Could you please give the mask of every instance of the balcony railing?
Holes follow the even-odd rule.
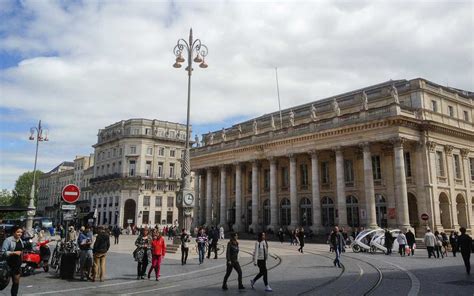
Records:
[[[151,174],[141,173],[132,173],[134,174],[126,173],[112,173],[114,174],[110,174],[96,177],[90,179],[90,184],[112,180],[117,179],[127,178],[136,179],[146,179],[171,180],[182,180],[180,179],[182,178],[175,174],[171,175],[167,175],[155,173]]]

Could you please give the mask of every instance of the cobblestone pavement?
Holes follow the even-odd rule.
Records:
[[[241,249],[240,261],[243,272],[245,290],[241,291],[237,290],[237,276],[234,271],[228,282],[229,291],[221,291],[222,279],[225,272],[225,258],[205,260],[204,264],[199,265],[194,249],[190,247],[190,255],[187,265],[181,266],[180,254],[167,254],[163,262],[160,281],[150,280],[136,280],[136,265],[131,254],[134,248],[133,244],[136,236],[121,236],[120,245],[112,245],[107,257],[107,274],[105,282],[82,282],[78,280],[60,280],[51,271],[49,274],[39,271],[35,275],[21,278],[20,294],[25,295],[155,295],[159,294],[172,295],[292,295],[439,295],[474,295],[474,276],[467,276],[460,256],[454,258],[451,254],[445,259],[427,259],[426,250],[417,250],[415,256],[401,257],[397,254],[387,256],[380,254],[353,253],[349,249],[342,256],[343,268],[336,268],[333,264],[334,253],[328,253],[328,246],[320,244],[306,244],[304,254],[297,252],[297,247],[285,243],[269,242],[271,257],[267,264],[269,271],[269,282],[274,292],[265,292],[262,280],[257,281],[254,289],[250,288],[249,282],[258,272],[251,259],[253,241],[240,241]],[[0,295],[9,295],[9,285]]]

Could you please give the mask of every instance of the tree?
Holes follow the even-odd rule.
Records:
[[[13,194],[13,198],[12,202],[14,206],[27,207],[29,204],[29,199],[32,185],[33,181],[33,172],[26,172],[20,175],[15,184],[15,188]],[[43,172],[37,170],[35,174],[36,175],[35,180],[35,194],[34,199],[36,204],[37,199],[38,195],[38,189],[39,179],[43,173]]]
[[[11,205],[12,201],[12,192],[6,189],[2,189],[1,191],[0,189],[0,205]]]

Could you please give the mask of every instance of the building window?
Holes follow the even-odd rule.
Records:
[[[467,121],[469,121],[469,115],[468,111],[463,111],[464,116],[464,120]]]
[[[281,201],[280,212],[280,224],[284,226],[290,225],[291,221],[291,208],[290,201],[286,198],[285,198]]]
[[[411,164],[411,157],[409,152],[405,152],[404,154],[405,168],[405,174],[407,178],[412,177]]]
[[[155,211],[155,216],[154,223],[157,224],[161,224],[161,211]]]
[[[176,134],[176,132],[174,131],[169,131],[169,138],[175,138]]]
[[[146,207],[150,206],[150,196],[144,196],[143,201],[143,206],[148,206]]]
[[[469,158],[470,164],[470,169],[471,181],[474,181],[474,158]]]
[[[121,164],[122,164],[120,160],[118,163],[118,173],[119,173],[123,172],[121,170]]]
[[[155,207],[161,207],[162,205],[162,196],[156,196],[155,201]]]
[[[176,185],[174,184],[168,184],[168,191],[175,191],[176,189]]]
[[[445,173],[443,159],[443,153],[440,151],[436,151],[436,157],[437,175],[440,176],[445,176]]]
[[[300,184],[302,189],[307,189],[308,183],[308,165],[306,164],[301,164],[300,167]]]
[[[455,154],[453,154],[453,162],[455,174],[455,178],[457,179],[461,179],[461,171],[459,155]]]
[[[151,135],[151,130],[149,128],[145,128],[145,135]]]
[[[252,173],[250,170],[247,174],[247,189],[248,193],[251,193],[252,191]]]
[[[324,184],[329,184],[329,163],[327,161],[323,161],[322,163],[321,161],[321,183]]]
[[[171,178],[175,178],[175,165],[174,163],[170,163],[169,173],[169,177]]]
[[[149,224],[149,211],[143,211],[142,216],[142,224]]]
[[[353,161],[351,160],[344,160],[344,174],[345,182],[347,186],[353,186],[354,184],[354,176],[353,165]]]
[[[438,112],[437,101],[433,100],[431,101],[432,105],[432,111],[434,112]]]
[[[122,154],[122,148],[119,148],[119,156],[123,155]]]
[[[164,166],[163,162],[159,162],[158,165],[158,177],[163,177],[163,164]]]
[[[263,225],[270,225],[270,203],[269,199],[266,199],[263,203]]]
[[[453,106],[448,106],[448,112],[450,117],[454,117],[454,110]]]
[[[136,146],[130,146],[130,154],[136,154]]]
[[[167,199],[167,207],[173,207],[174,205],[174,197],[172,196],[168,196]]]
[[[306,198],[302,198],[300,202],[300,225],[303,226],[312,226],[312,207],[310,199]]]
[[[267,169],[265,169],[263,174],[264,176],[264,191],[268,192],[270,189],[270,171]],[[267,225],[269,224],[264,224]]]
[[[374,155],[376,156],[372,156],[372,161],[373,179],[376,180],[381,180],[382,178],[381,173],[380,156],[378,155]]]
[[[158,129],[158,135],[159,137],[163,137],[164,135],[164,130],[160,129]]]
[[[175,157],[176,153],[176,152],[177,151],[173,150],[168,151],[170,152],[170,157]]]
[[[139,129],[138,128],[134,128],[133,130],[132,128],[132,135],[138,135],[139,133]]]
[[[281,178],[282,188],[287,189],[289,185],[289,177],[288,168],[286,167],[282,167],[281,170]]]
[[[354,227],[359,227],[359,214],[358,201],[356,197],[352,195],[350,195],[346,197],[347,220],[349,226]]]
[[[332,199],[328,197],[323,197],[321,201],[321,211],[322,225],[326,227],[330,227],[335,225],[335,214],[334,203]]]
[[[163,147],[159,147],[158,150],[159,148],[158,153],[159,156],[164,156],[165,154],[165,148]]]
[[[173,211],[167,211],[167,215],[166,222],[168,224],[172,224],[173,222]]]
[[[152,155],[153,153],[153,147],[149,146],[148,148],[147,146],[147,155]]]
[[[129,163],[129,175],[131,176],[135,176],[136,170],[136,164],[135,160],[130,160]]]
[[[113,157],[116,157],[117,151],[117,149],[115,148],[113,148]]]
[[[151,165],[152,167],[151,161],[146,161],[146,171],[145,173],[147,177],[151,176]]]

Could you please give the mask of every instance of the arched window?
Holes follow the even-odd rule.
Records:
[[[229,214],[228,213],[229,221],[230,223],[235,224],[236,222],[236,203],[235,200],[232,204],[232,207],[228,210]]]
[[[265,225],[269,225],[270,223],[270,203],[269,199],[266,199],[263,203],[263,224]]]
[[[285,226],[290,225],[291,219],[291,210],[290,201],[286,198],[285,198],[281,201],[280,212],[280,219],[281,225]]]
[[[382,228],[386,228],[387,226],[387,207],[385,198],[380,194],[375,194],[376,211],[376,215],[377,225]]]
[[[334,204],[333,200],[331,198],[327,197],[323,197],[321,201],[321,206],[322,216],[321,214],[322,220],[322,225],[326,227],[329,227],[334,226],[335,217]]]
[[[348,225],[352,227],[359,227],[359,214],[358,201],[356,197],[352,195],[350,195],[346,197],[347,218]]]
[[[304,198],[300,200],[300,225],[303,226],[311,226],[312,224],[312,207],[310,199],[306,198]]]

